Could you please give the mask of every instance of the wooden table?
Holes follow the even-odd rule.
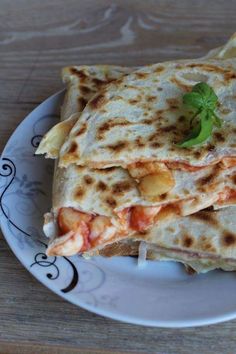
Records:
[[[30,111],[50,95],[61,89],[59,71],[64,65],[106,63],[136,65],[183,57],[188,58],[201,56],[211,48],[221,45],[236,29],[236,1],[204,0],[123,1],[95,0],[44,0],[1,0],[0,6],[0,152],[15,128]],[[147,353],[173,354],[184,353],[236,353],[236,321],[201,328],[183,329],[162,329],[148,328],[116,322],[93,314],[67,303],[44,287],[31,276],[17,260],[1,236],[0,246],[0,353]]]

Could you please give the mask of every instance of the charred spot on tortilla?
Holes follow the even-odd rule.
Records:
[[[222,236],[222,242],[223,246],[228,247],[232,246],[236,246],[236,234],[233,234],[233,233],[226,230],[226,232],[225,230]]]
[[[129,191],[132,187],[131,183],[128,181],[120,181],[122,182],[118,182],[112,185],[112,193],[117,194],[125,193],[125,192]]]
[[[231,80],[236,79],[236,73],[232,71],[231,72],[227,72],[224,74],[224,78],[226,82],[227,81]]]
[[[155,111],[155,117],[160,119],[164,119],[163,114],[166,110],[164,109],[159,109]]]
[[[216,177],[216,174],[214,172],[214,171],[207,176],[203,177],[199,179],[198,179],[196,183],[199,188],[200,186],[200,188],[210,184],[213,182]]]
[[[153,123],[153,119],[143,119],[141,122],[142,124],[147,125],[152,125]]]
[[[87,75],[85,74],[83,70],[78,70],[74,67],[71,67],[70,70],[71,74],[74,75],[78,76],[78,77],[80,80],[82,84],[87,78]]]
[[[72,154],[76,154],[76,153],[78,146],[76,142],[74,140],[71,144],[70,148],[68,152],[68,153]]]
[[[157,100],[157,96],[153,96],[149,95],[146,97],[147,102],[152,102]]]
[[[201,235],[199,239],[201,242],[205,242],[207,239],[208,238],[204,235]]]
[[[102,80],[98,78],[93,78],[92,81],[96,86],[100,86],[104,84],[106,82],[108,82],[103,80]]]
[[[89,175],[85,175],[83,178],[83,179],[85,183],[85,184],[90,185],[94,183],[94,179],[90,176]]]
[[[92,93],[90,92],[96,92],[89,87],[84,85],[79,85],[79,91],[84,95],[88,95]]]
[[[160,73],[164,71],[165,71],[165,67],[161,66],[158,66],[154,71],[154,72],[159,74]]]
[[[112,197],[107,197],[105,200],[106,204],[113,208],[115,208],[117,204],[116,200]]]
[[[84,188],[80,186],[78,187],[77,187],[76,191],[75,189],[74,197],[76,200],[80,200],[86,193],[85,189],[82,189]]]
[[[140,148],[145,147],[145,143],[143,142],[141,137],[140,136],[136,138],[135,141],[135,145]]]
[[[192,246],[194,242],[194,239],[190,236],[192,235],[186,234],[183,235],[182,243],[183,247],[184,247],[188,248]]]
[[[123,78],[118,78],[120,79],[115,80],[115,86],[118,86],[123,83]]]
[[[167,198],[168,194],[169,193],[164,193],[158,196],[159,201],[160,200],[163,201]]]
[[[134,105],[140,101],[137,99],[129,99],[128,102],[130,105]]]
[[[85,132],[87,129],[87,124],[85,123],[83,123],[80,129],[77,131],[76,136],[78,136],[84,133],[85,133]]]
[[[165,133],[172,132],[176,132],[176,126],[174,125],[170,125],[165,127],[161,127],[157,130],[159,130],[159,133]]]
[[[215,247],[209,242],[211,241],[207,241],[207,238],[205,243],[204,241],[203,244],[202,243],[201,248],[203,251],[215,253],[216,251]]]
[[[221,114],[226,115],[232,112],[229,108],[225,108],[219,107],[219,110]]]
[[[141,72],[137,72],[136,74],[135,72],[135,77],[138,79],[143,79],[147,78],[149,74],[147,73]]]
[[[167,105],[168,103],[168,108],[171,109],[178,109],[180,105],[180,103],[178,99],[174,98],[168,98],[167,100],[166,98]]]
[[[178,122],[181,123],[185,123],[186,119],[186,117],[182,115],[178,117]]]
[[[215,217],[214,213],[210,212],[202,211],[198,211],[200,212],[190,215],[190,218],[196,219],[210,225],[211,226],[217,228],[219,227],[219,223],[218,221]]]
[[[84,169],[84,167],[83,166],[75,165],[74,164],[74,168],[75,168],[77,173],[83,173]]]
[[[107,145],[108,148],[114,152],[117,152],[118,153],[123,150],[127,148],[129,144],[128,141],[117,141],[117,142],[113,144]]]
[[[195,158],[200,158],[202,154],[200,151],[194,151],[193,154]]]
[[[187,64],[186,67],[193,68],[200,68],[205,71],[212,72],[216,73],[223,74],[230,72],[232,72],[228,69],[225,69],[220,67],[216,65],[203,63],[194,63],[190,64]]]
[[[118,95],[115,95],[113,98],[113,100],[117,101],[118,100],[123,100],[122,96]]]
[[[142,104],[141,105],[142,109],[148,112],[150,112],[152,109],[150,103],[146,102]]]
[[[213,134],[213,138],[216,140],[218,141],[216,142],[224,142],[225,140],[225,138],[222,133],[218,132],[216,132]]]
[[[97,190],[99,191],[103,191],[107,190],[107,186],[103,181],[99,181],[97,184]]]
[[[183,191],[184,195],[189,195],[190,193],[190,191],[184,188]]]
[[[101,108],[106,102],[106,97],[104,95],[100,94],[99,94],[93,98],[89,103],[90,108],[95,110]]]
[[[87,103],[87,100],[86,99],[82,97],[78,97],[79,109],[82,110],[84,109]]]
[[[117,119],[112,119],[104,123],[99,127],[98,127],[96,136],[98,140],[103,140],[104,138],[106,133],[108,132],[113,128],[120,126],[125,126],[132,125],[132,123],[128,121],[124,118],[115,118]]]
[[[153,141],[157,139],[158,139],[157,133],[155,133],[151,134],[148,138],[148,141],[152,142]]]
[[[216,148],[215,145],[214,145],[210,143],[208,145],[207,143],[205,150],[207,151],[214,152]]]
[[[175,77],[171,77],[173,78],[170,78],[170,82],[177,86],[178,87],[182,90],[186,92],[190,92],[191,90],[191,86],[184,83]]]
[[[231,178],[232,182],[236,185],[236,175],[233,175]]]
[[[149,145],[150,147],[154,149],[159,147],[162,145],[160,143],[156,142],[151,142]]]
[[[103,139],[103,133],[109,130],[110,128],[110,123],[108,122],[106,122],[102,124],[98,129],[97,138],[100,139],[98,140]]]

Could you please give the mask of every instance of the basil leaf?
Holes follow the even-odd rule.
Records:
[[[208,110],[203,110],[199,115],[200,120],[198,124],[194,129],[189,137],[182,142],[178,144],[176,144],[180,147],[186,148],[194,146],[202,143],[208,139],[211,136],[213,127],[213,121],[211,118],[211,114]]]
[[[182,142],[176,145],[183,147],[190,147],[204,142],[211,136],[214,125],[220,128],[222,125],[222,120],[215,114],[214,110],[216,109],[218,102],[218,98],[213,89],[206,83],[200,82],[193,87],[191,92],[183,95],[183,103],[196,111],[194,113],[190,121],[193,125],[195,118],[199,118],[197,125],[193,129],[190,135]]]
[[[201,82],[193,86],[192,93],[196,93],[200,95],[202,99],[203,105],[204,108],[215,109],[218,101],[218,98],[214,91],[207,83]]]
[[[193,107],[197,109],[202,109],[202,108],[204,104],[202,97],[199,93],[193,92],[192,93],[188,93],[184,94],[183,98],[183,102],[186,106]]]

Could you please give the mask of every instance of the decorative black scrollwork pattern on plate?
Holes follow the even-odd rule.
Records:
[[[31,141],[31,145],[35,148],[36,148],[38,147],[43,136],[41,135],[36,135],[32,137]]]
[[[13,161],[7,157],[3,157],[1,160],[0,176],[3,178],[9,178],[1,193],[0,198],[0,208],[4,216],[8,222],[25,236],[29,237],[33,239],[45,247],[47,247],[46,243],[34,237],[30,234],[22,229],[12,220],[6,211],[3,204],[3,199],[5,194],[13,182],[16,176],[16,167]],[[50,268],[53,272],[49,271],[46,275],[49,280],[55,280],[59,277],[60,273],[57,263],[57,257],[53,257],[52,261],[50,256],[49,258],[45,253],[41,252],[35,255],[34,260],[30,267],[32,267],[36,264],[41,267]],[[65,261],[69,263],[72,268],[73,274],[72,278],[68,286],[60,290],[64,293],[67,293],[74,289],[78,283],[79,279],[79,275],[77,270],[74,264],[67,257],[63,257]],[[31,140],[32,146],[37,147],[39,142],[37,143],[34,136]],[[39,136],[36,137],[39,139]]]
[[[54,258],[49,260],[47,255],[45,253],[39,252],[41,253],[37,253],[34,258],[34,263],[32,263],[30,267],[33,267],[34,265],[38,265],[42,267],[51,267],[51,269],[54,269],[54,274],[50,272],[46,274],[47,278],[54,280],[58,278],[59,276],[59,270],[57,265],[55,264],[57,257],[52,257]]]
[[[25,231],[23,230],[12,221],[5,210],[3,204],[3,198],[8,189],[14,180],[16,175],[16,167],[14,163],[11,159],[7,158],[2,158],[1,161],[1,165],[0,176],[3,177],[11,177],[10,180],[5,187],[2,192],[0,196],[0,207],[3,214],[11,225],[15,227],[15,228],[26,236],[31,237],[31,235]],[[38,242],[42,243],[40,244],[47,245],[41,241]]]
[[[46,273],[47,278],[51,280],[55,280],[59,277],[60,273],[58,265],[56,264],[57,258],[55,255],[52,259],[52,257],[48,257],[45,253],[41,252],[40,252],[36,254],[34,258],[34,262],[29,266],[32,267],[36,265],[37,265],[41,267],[49,268],[53,271]],[[64,293],[67,293],[74,289],[78,283],[79,281],[79,274],[74,264],[67,257],[63,257],[70,265],[72,267],[73,275],[71,280],[68,286],[60,290]]]

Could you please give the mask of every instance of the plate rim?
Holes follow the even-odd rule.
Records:
[[[71,303],[76,306],[95,314],[118,321],[135,325],[141,325],[146,327],[169,328],[181,328],[200,327],[225,322],[236,318],[236,309],[232,312],[222,315],[211,316],[211,317],[205,319],[187,320],[167,320],[167,321],[155,319],[152,320],[139,318],[131,315],[120,314],[115,311],[105,309],[101,307],[97,307],[81,302],[80,299],[76,300],[72,298],[70,294],[64,294],[54,286],[49,284],[38,276],[37,272],[30,268],[29,267],[24,259],[19,252],[17,252],[16,248],[4,228],[4,217],[0,216],[0,225],[4,238],[14,255],[27,271],[31,274],[43,285],[51,291],[59,296],[63,299]],[[65,89],[62,89],[47,98],[39,104],[31,111],[26,116],[15,129],[11,134],[6,143],[0,157],[1,161],[4,158],[6,150],[10,141],[16,132],[25,121],[31,119],[31,115],[37,108],[53,99],[57,98],[65,92]]]

